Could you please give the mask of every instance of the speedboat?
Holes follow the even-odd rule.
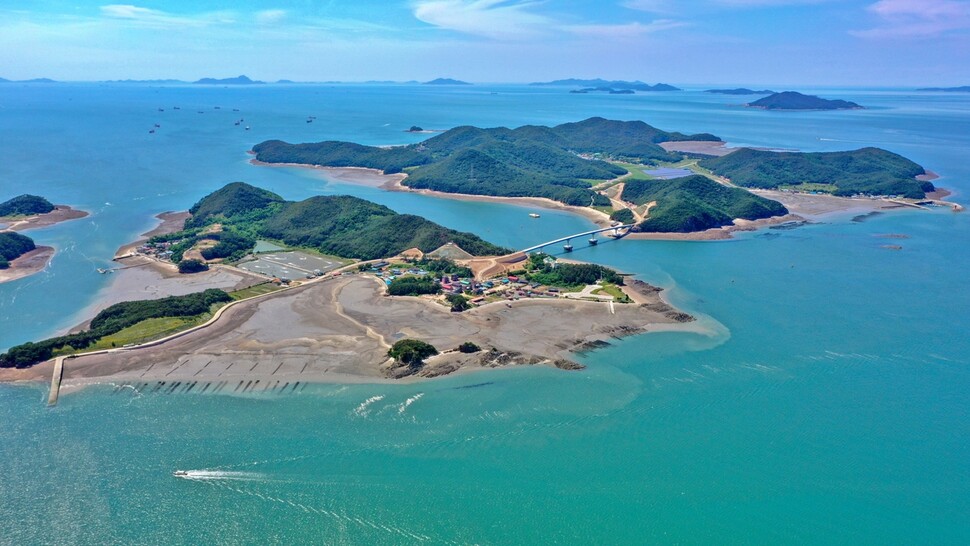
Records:
[[[175,477],[187,477],[189,476],[189,472],[184,470],[176,470],[171,474]]]
[[[540,216],[540,214],[536,213],[529,213],[529,216],[532,218],[539,218]]]

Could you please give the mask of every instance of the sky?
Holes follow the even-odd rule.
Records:
[[[917,86],[970,85],[970,0],[134,0],[136,4],[113,4],[102,1],[19,0],[0,3],[0,78],[17,79],[48,77],[64,81],[225,77],[245,74],[255,79],[313,81],[424,80],[445,76],[474,82],[531,82],[573,77],[636,80],[682,84]]]

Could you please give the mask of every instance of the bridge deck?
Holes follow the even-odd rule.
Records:
[[[575,234],[550,241],[521,250],[520,252],[527,253],[555,244],[568,241],[573,238],[577,238],[595,234],[614,230],[618,231],[622,229],[627,229],[632,228],[635,224],[628,224],[626,225],[621,225],[608,227]]]

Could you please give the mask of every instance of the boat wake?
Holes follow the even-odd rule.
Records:
[[[261,473],[233,471],[206,470],[177,470],[172,473],[173,477],[191,480],[219,480],[250,481],[264,480],[268,477]]]

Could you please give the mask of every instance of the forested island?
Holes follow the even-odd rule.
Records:
[[[234,182],[203,198],[190,209],[191,217],[185,223],[183,230],[153,237],[149,241],[149,245],[164,245],[172,263],[181,263],[186,252],[205,240],[209,243],[201,248],[201,256],[206,260],[239,260],[252,250],[258,238],[270,239],[292,246],[314,249],[323,253],[349,258],[375,259],[393,255],[410,248],[431,251],[451,242],[473,255],[505,254],[508,250],[487,242],[473,234],[451,230],[418,216],[407,214],[399,214],[384,206],[351,196],[317,196],[298,202],[286,201],[276,194],[241,182]]]
[[[424,81],[424,85],[473,85],[468,82],[463,81],[455,79],[447,78],[436,78],[436,79],[425,82]]]
[[[621,199],[640,205],[656,202],[655,206],[651,207],[647,218],[636,227],[638,231],[668,233],[690,233],[730,225],[737,219],[754,220],[785,215],[789,212],[781,203],[755,195],[743,189],[728,187],[701,175],[662,180],[635,180],[625,183]]]
[[[193,82],[194,84],[209,85],[256,85],[265,84],[265,82],[251,79],[244,75],[231,78],[223,78],[221,79],[206,77]]]
[[[769,95],[777,93],[771,90],[754,90],[746,88],[735,88],[733,89],[712,89],[704,91],[707,93],[731,95]]]
[[[786,91],[773,94],[748,104],[746,106],[768,110],[829,110],[862,109],[863,107],[856,103],[843,100],[831,100],[792,91]]]
[[[914,177],[927,173],[923,167],[897,154],[877,148],[868,147],[857,150],[840,152],[776,152],[743,148],[724,156],[700,161],[701,166],[729,179],[735,185],[752,188],[771,189],[788,189],[806,191],[819,191],[839,196],[866,195],[885,195],[919,199],[935,189],[931,182],[918,180]]]
[[[731,225],[735,219],[758,220],[789,214],[785,206],[738,188],[776,189],[847,196],[899,196],[921,200],[934,184],[914,178],[926,173],[922,167],[894,153],[874,148],[827,153],[775,152],[743,148],[718,158],[665,150],[658,143],[722,143],[718,137],[705,133],[690,135],[658,129],[640,121],[620,121],[593,118],[552,127],[532,126],[484,129],[468,126],[457,127],[417,144],[384,148],[337,141],[291,144],[276,140],[263,142],[252,147],[258,161],[273,164],[297,164],[336,167],[368,167],[388,173],[407,173],[400,184],[408,188],[458,194],[509,197],[544,197],[567,205],[594,208],[623,224],[638,223],[636,232],[685,233]],[[698,175],[669,181],[639,174],[646,165],[684,165]]]
[[[55,206],[46,199],[40,196],[24,194],[8,200],[0,204],[0,218],[23,216],[29,216],[48,213],[54,210]]]
[[[970,92],[970,86],[959,86],[955,87],[937,87],[923,88],[917,89],[917,91],[926,92]]]
[[[598,155],[641,163],[679,160],[683,155],[666,151],[657,144],[668,141],[720,141],[717,137],[706,133],[689,135],[661,130],[640,121],[614,121],[597,117],[553,127],[525,126],[516,129],[500,128],[482,129],[469,126],[457,127],[417,144],[388,148],[372,147],[346,142],[330,141],[317,143],[291,144],[276,140],[263,142],[253,147],[257,160],[267,163],[291,163],[337,167],[368,167],[389,173],[408,172],[403,184],[414,189],[428,189],[450,193],[512,197],[542,197],[577,206],[609,206],[610,199],[591,189],[591,182],[609,180],[627,173],[627,169],[595,157],[581,158],[576,152]]]

